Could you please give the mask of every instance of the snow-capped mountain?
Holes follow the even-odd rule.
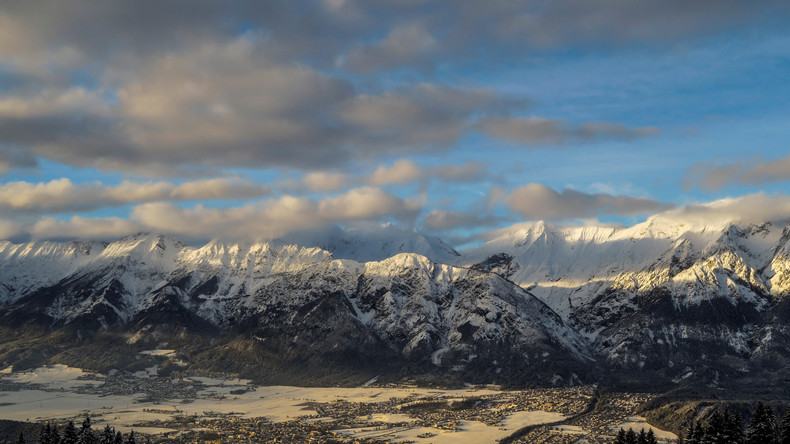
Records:
[[[632,227],[556,227],[542,222],[515,226],[499,232],[482,246],[460,254],[436,238],[391,226],[304,234],[271,242],[233,243],[214,241],[196,248],[159,235],[135,235],[108,244],[77,242],[0,243],[0,332],[0,364],[26,365],[55,360],[114,368],[132,364],[135,350],[151,346],[181,349],[180,360],[196,369],[235,372],[267,381],[286,382],[301,375],[314,382],[356,382],[371,375],[386,374],[394,378],[445,374],[467,382],[560,383],[643,376],[663,381],[702,381],[712,384],[769,374],[780,379],[790,359],[790,301],[790,230],[785,223],[737,224],[688,224],[655,217]],[[116,351],[96,363],[84,355],[98,341]],[[34,351],[19,354],[21,345]]]
[[[749,374],[755,368],[787,361],[788,353],[785,300],[788,293],[788,254],[790,230],[785,223],[737,224],[675,224],[655,216],[644,223],[628,228],[604,227],[556,227],[543,223],[521,225],[505,231],[484,245],[463,255],[467,265],[501,274],[529,291],[547,304],[590,341],[591,349],[607,367],[619,369],[657,369],[676,380],[694,376],[716,381],[720,376]]]
[[[56,254],[42,253],[38,265],[52,270],[45,284],[19,278],[30,286],[18,289],[19,295],[4,298],[2,324],[16,329],[40,326],[51,332],[71,331],[83,342],[95,334],[123,332],[126,345],[170,343],[174,337],[210,335],[243,343],[260,363],[245,364],[235,351],[227,362],[209,364],[210,369],[245,372],[267,367],[296,373],[324,369],[342,372],[357,368],[400,375],[408,367],[408,374],[454,373],[478,380],[577,380],[585,364],[592,361],[585,340],[540,300],[495,273],[438,263],[416,253],[401,253],[380,261],[363,262],[337,258],[325,249],[275,242],[242,244],[213,241],[201,247],[190,247],[160,235],[138,235],[115,241],[80,259],[79,267]],[[203,364],[223,354],[216,349],[199,358]],[[420,247],[420,242],[398,244]],[[564,363],[561,369],[553,368],[555,363]]]

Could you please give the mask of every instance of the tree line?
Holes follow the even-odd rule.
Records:
[[[646,433],[643,428],[638,434],[631,428],[627,431],[621,428],[618,433],[616,439],[612,442],[615,444],[657,444],[657,440],[652,429],[648,430]]]
[[[101,431],[93,431],[90,417],[87,416],[78,430],[73,421],[69,421],[67,425],[60,430],[58,426],[47,423],[43,425],[36,442],[38,444],[134,444],[141,443],[133,431],[128,434],[123,434],[108,425]],[[17,442],[21,444],[28,442],[21,432]],[[150,444],[150,438],[144,442]]]
[[[727,407],[723,410],[716,410],[705,424],[699,421],[693,422],[685,433],[685,440],[682,433],[677,440],[677,444],[790,444],[790,408],[786,409],[781,421],[777,422],[777,415],[773,408],[760,402],[757,406],[747,428],[737,410],[730,411]],[[651,430],[647,433],[643,430],[638,434],[632,429],[626,431],[621,428],[612,444],[653,444],[657,442]]]

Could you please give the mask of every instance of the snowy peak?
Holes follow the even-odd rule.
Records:
[[[184,247],[182,243],[174,239],[162,235],[146,234],[136,234],[138,235],[129,236],[108,244],[99,255],[98,259],[112,260],[116,258],[133,258],[137,260],[148,260],[160,261],[169,259],[172,260],[177,256]]]

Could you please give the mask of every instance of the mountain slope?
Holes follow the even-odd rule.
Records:
[[[495,274],[440,264],[414,253],[402,253],[377,263],[337,259],[326,250],[273,243],[227,244],[215,241],[197,249],[160,236],[136,236],[113,242],[74,270],[64,268],[65,275],[54,284],[33,287],[22,296],[6,301],[1,324],[17,328],[37,326],[53,331],[71,331],[81,342],[106,332],[122,334],[127,345],[146,347],[170,343],[179,336],[203,336],[232,348],[193,350],[195,367],[237,372],[264,379],[261,368],[272,374],[347,374],[357,370],[366,377],[381,372],[396,375],[449,374],[466,381],[573,381],[583,376],[584,363],[591,359],[585,341],[546,305],[521,288]],[[230,353],[223,362],[216,360],[222,353]]]
[[[382,373],[391,378],[438,377],[442,380],[523,383],[568,383],[606,378],[612,381],[643,380],[677,383],[692,381],[715,385],[747,380],[778,380],[789,377],[790,354],[790,230],[782,223],[741,224],[678,224],[655,218],[633,227],[554,227],[546,223],[525,224],[503,231],[488,243],[461,255],[433,237],[391,227],[312,234],[321,246],[310,246],[305,236],[298,244],[285,240],[255,243],[212,242],[195,248],[158,235],[137,235],[107,244],[70,242],[64,243],[0,244],[3,284],[0,290],[0,365],[75,359],[97,342],[109,344],[111,358],[100,358],[103,367],[136,365],[135,352],[153,347],[178,348],[181,360],[193,369],[234,372],[270,382],[353,383]],[[20,354],[20,346],[34,351]]]
[[[786,361],[788,347],[784,303],[788,283],[788,230],[783,223],[699,225],[670,224],[658,217],[629,228],[591,227],[557,228],[541,223],[518,227],[465,255],[468,264],[480,269],[501,273],[542,299],[576,329],[590,340],[591,348],[608,368],[620,373],[630,370],[638,373],[650,370],[677,381],[693,377],[715,384],[725,377],[740,378]]]

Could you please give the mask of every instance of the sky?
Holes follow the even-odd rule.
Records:
[[[790,219],[790,4],[785,1],[624,0],[480,1],[475,0],[153,1],[9,1],[0,3],[0,240],[113,239],[139,232],[156,232],[195,242],[216,238],[264,240],[327,227],[390,224],[439,236],[457,246],[473,245],[490,232],[527,221],[543,220],[559,225],[639,223],[654,215],[701,213],[738,220]]]

